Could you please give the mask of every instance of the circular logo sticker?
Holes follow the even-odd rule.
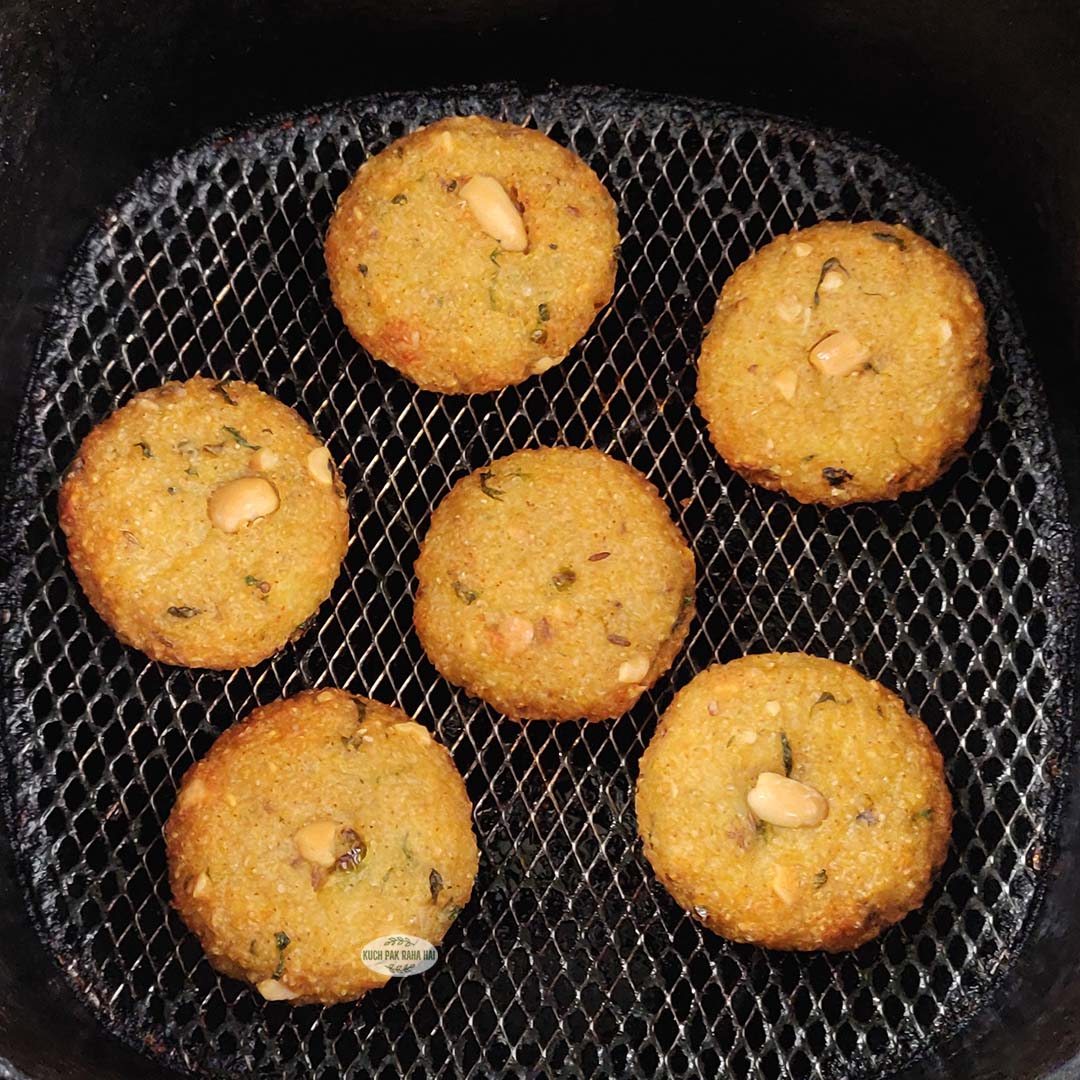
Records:
[[[362,948],[361,959],[367,967],[378,974],[401,977],[422,973],[434,966],[438,957],[437,948],[424,939],[410,935],[399,935],[381,937],[372,941]]]

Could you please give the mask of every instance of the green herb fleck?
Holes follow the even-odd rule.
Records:
[[[892,244],[898,247],[901,251],[906,250],[906,243],[902,238],[890,233],[882,232],[873,232],[872,237],[882,242]]]
[[[670,633],[674,633],[682,626],[693,603],[693,595],[683,595],[680,603],[680,607],[675,620],[672,625]]]
[[[495,267],[489,285],[488,293],[489,295],[489,303],[492,310],[498,310],[498,305],[496,293],[496,289],[501,268],[499,261],[499,257],[502,252],[497,248],[490,253],[489,258]]]
[[[802,458],[803,463],[807,463],[815,459],[816,454],[809,454]]]
[[[552,583],[557,590],[562,591],[570,587],[576,580],[576,573],[568,567],[562,567],[552,578]]]
[[[541,303],[538,307],[538,317],[540,322],[547,322],[550,318],[550,312],[547,303]]]
[[[223,424],[223,430],[232,436],[238,445],[245,447],[253,451],[258,451],[260,446],[252,444],[244,437],[240,431],[235,428]]]
[[[406,203],[408,201],[407,196],[403,193],[399,193],[391,199],[392,204],[399,205]]]
[[[141,448],[142,454],[144,458],[152,458],[154,455],[149,445],[146,442],[140,441],[133,444],[135,446]]]
[[[820,287],[826,276],[830,271],[835,269],[840,271],[850,277],[849,271],[843,265],[837,257],[829,257],[822,265],[817,284],[813,296],[813,303],[816,308],[820,302]]]
[[[464,909],[459,905],[455,904],[453,905],[449,905],[444,911],[444,915],[449,922],[453,922],[460,916]]]
[[[201,613],[201,609],[189,606],[170,606],[167,610],[168,615],[178,618],[187,619],[196,616]]]
[[[443,890],[444,886],[443,879],[437,870],[432,868],[429,875],[429,886],[431,897],[433,903],[437,902],[439,893]]]
[[[361,275],[366,276],[368,275],[368,266],[361,262],[358,266],[358,270]]]
[[[277,979],[283,975],[285,966],[285,951],[290,943],[290,937],[283,931],[278,931],[275,935],[275,946],[278,952],[278,957],[277,964],[273,973],[272,978]]]
[[[260,594],[260,599],[266,600],[271,588],[270,583],[266,581],[249,574],[245,576],[244,581],[246,585],[256,588]]]
[[[217,393],[231,406],[237,406],[236,400],[232,398],[227,389],[228,380],[223,379],[217,383],[212,388],[212,392]]]
[[[312,615],[299,624],[290,636],[290,641],[296,641],[307,632],[316,621],[317,615]]]
[[[489,486],[489,481],[494,477],[494,473],[489,470],[482,470],[479,475],[479,483],[481,491],[490,498],[500,500],[504,494],[503,490]]]
[[[819,889],[827,883],[828,877],[826,869],[822,869],[814,875],[813,882],[815,889]]]
[[[781,744],[782,758],[785,776],[790,777],[793,766],[793,756],[791,746],[785,732],[781,731],[779,734]]]
[[[470,605],[478,599],[478,592],[467,588],[459,581],[453,581],[452,586],[455,593],[466,605]]]
[[[832,487],[841,487],[848,481],[853,478],[853,474],[846,470],[841,468],[826,467],[822,469],[822,475],[826,482]]]
[[[920,820],[930,820],[933,816],[934,812],[932,808],[928,807],[911,814],[913,821]]]

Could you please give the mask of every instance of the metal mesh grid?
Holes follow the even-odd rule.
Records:
[[[39,929],[80,993],[113,1032],[182,1069],[294,1077],[534,1074],[809,1077],[878,1076],[937,1045],[980,1006],[1022,945],[1053,849],[1071,608],[1041,598],[1070,596],[1071,541],[1044,406],[995,264],[940,194],[880,153],[787,121],[716,107],[603,91],[527,95],[498,87],[484,91],[374,98],[208,141],[151,171],[104,216],[75,261],[27,398],[8,509],[16,547],[4,606],[7,727],[2,736],[8,818]],[[349,1006],[292,1008],[263,1001],[211,969],[169,905],[162,829],[183,772],[229,724],[256,705],[315,684],[334,684],[399,703],[447,742],[469,785],[483,860],[473,901],[449,933],[438,967]],[[722,942],[682,914],[650,875],[636,838],[631,794],[637,759],[674,690],[711,662],[753,651],[796,648],[846,661],[897,689],[937,735],[958,809],[950,858],[924,909],[851,955],[784,955]],[[692,407],[695,349],[724,277],[770,236],[832,216],[902,220],[950,250],[973,275],[988,310],[995,373],[972,452],[927,493],[882,506],[826,511],[751,488],[719,462]],[[250,378],[310,418],[342,467],[354,525],[345,570],[310,633],[273,660],[234,674],[164,668],[119,645],[85,603],[65,562],[54,509],[59,476],[88,430],[136,390],[201,372]],[[415,125],[469,111],[535,124],[584,156],[617,197],[624,240],[615,301],[566,363],[516,389],[464,400],[420,392],[358,349],[331,307],[320,242],[335,199],[363,159]],[[460,475],[516,448],[559,443],[594,445],[629,461],[656,481],[691,542],[699,563],[698,618],[670,677],[618,722],[588,726],[508,723],[438,679],[411,630],[411,567],[430,509]]]

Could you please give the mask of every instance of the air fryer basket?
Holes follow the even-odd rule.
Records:
[[[934,186],[878,150],[788,120],[700,103],[619,92],[565,90],[530,96],[504,87],[472,92],[368,98],[219,135],[157,166],[119,198],[79,251],[41,347],[21,421],[5,512],[14,568],[2,604],[14,617],[3,627],[5,811],[37,928],[80,996],[108,1029],[162,1061],[200,1075],[316,1076],[543,1075],[877,1077],[936,1048],[986,1003],[1025,941],[1055,849],[1075,617],[1072,540],[1044,402],[1000,270],[968,222]],[[222,730],[257,704],[322,683],[394,701],[432,727],[452,750],[473,798],[482,858],[474,899],[447,936],[438,967],[343,1007],[289,1009],[214,973],[169,905],[162,830],[182,774]],[[852,955],[786,955],[724,943],[683,914],[652,879],[636,839],[632,794],[637,759],[674,690],[711,662],[771,648],[832,656],[893,687],[936,733],[957,807],[951,855],[924,908]],[[901,220],[945,247],[972,273],[987,309],[994,374],[971,451],[927,492],[889,504],[825,511],[747,486],[716,458],[693,405],[695,351],[723,279],[752,250],[779,233],[829,217]],[[120,645],[87,605],[66,565],[55,507],[59,477],[88,429],[137,390],[198,373],[250,378],[307,416],[342,465],[354,528],[344,572],[308,635],[269,662],[233,674],[165,668]],[[500,394],[451,399],[417,390],[354,344],[331,305],[320,243],[335,200],[360,162],[403,132],[447,114],[476,112],[534,124],[583,155],[617,197],[623,241],[615,301],[564,365]],[[460,475],[514,449],[560,443],[595,446],[630,462],[656,482],[697,553],[699,615],[670,676],[619,721],[588,726],[509,723],[438,679],[411,630],[411,568],[430,510]]]

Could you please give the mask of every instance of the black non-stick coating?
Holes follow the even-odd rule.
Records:
[[[611,92],[569,91],[529,96],[504,88],[475,93],[371,98],[205,140],[145,175],[87,236],[44,340],[24,410],[5,510],[15,570],[4,594],[4,803],[36,923],[79,993],[108,1028],[163,1060],[198,1073],[249,1071],[276,1076],[514,1074],[877,1076],[939,1045],[982,1005],[1023,945],[1054,853],[1074,621],[1071,536],[1043,399],[999,270],[970,226],[941,193],[883,153],[789,121],[701,104]],[[438,968],[344,1007],[289,1009],[214,973],[169,906],[161,829],[182,773],[226,726],[258,704],[314,684],[336,684],[403,705],[450,745],[474,801],[482,859],[474,900],[448,936]],[[711,662],[766,649],[799,649],[840,659],[895,688],[938,736],[958,810],[950,859],[924,908],[850,956],[785,955],[724,943],[684,916],[651,877],[636,838],[631,794],[637,759],[674,690]],[[829,217],[901,220],[945,247],[972,273],[986,306],[995,369],[983,418],[968,455],[928,492],[888,504],[827,511],[748,487],[716,458],[692,403],[696,346],[724,278],[770,236]],[[309,418],[343,467],[354,528],[345,571],[309,635],[266,664],[233,674],[167,669],[118,644],[83,599],[66,564],[54,514],[58,479],[87,430],[136,390],[200,372],[251,378]],[[566,363],[516,389],[466,400],[421,393],[356,347],[331,306],[320,244],[334,201],[359,163],[400,133],[445,114],[474,112],[535,124],[580,152],[617,197],[624,240],[615,301]],[[515,448],[562,443],[596,446],[631,462],[656,482],[691,541],[699,564],[698,619],[670,677],[618,722],[592,726],[509,723],[440,681],[411,632],[411,567],[430,509],[461,474]]]

